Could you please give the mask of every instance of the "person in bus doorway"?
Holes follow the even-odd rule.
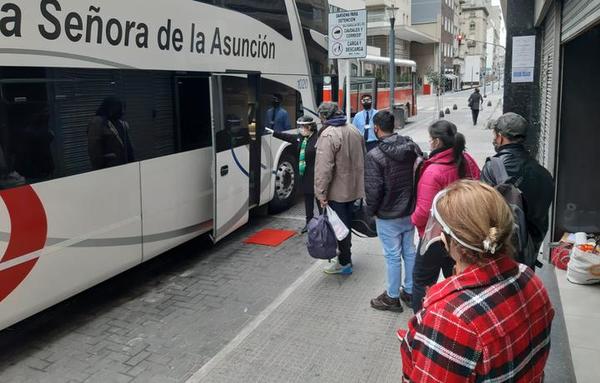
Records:
[[[529,268],[516,262],[513,258],[512,236],[514,221],[511,209],[497,190],[478,181],[464,180],[452,185],[435,196],[422,245],[426,247],[438,242],[456,263],[455,274],[447,280],[433,286],[428,290],[422,309],[409,321],[407,330],[401,329],[396,333],[399,338],[404,382],[417,383],[443,382],[448,383],[489,382],[543,383],[544,369],[550,350],[551,326],[555,313],[542,280]]]
[[[348,123],[345,115],[340,112],[336,103],[324,102],[318,107],[318,113],[323,125],[318,136],[315,165],[315,194],[322,208],[330,206],[349,229],[351,227],[354,201],[365,197],[364,176],[364,161],[366,150],[363,137],[357,128],[353,125]],[[353,273],[351,254],[351,233],[346,238],[338,242],[339,256],[323,271],[328,274],[337,274],[348,275]]]
[[[421,240],[426,233],[426,227],[435,195],[441,190],[460,179],[479,179],[480,171],[476,162],[465,150],[466,143],[463,135],[457,132],[457,127],[451,122],[444,120],[440,120],[429,126],[430,146],[431,152],[428,160],[423,163],[419,172],[418,178],[416,206],[411,218],[419,233]],[[443,246],[438,242],[427,248],[427,252],[423,254],[417,254],[413,272],[413,289],[412,304],[415,314],[421,309],[423,298],[427,289],[437,282],[441,270],[446,278],[452,274],[454,262],[448,255]]]
[[[471,110],[472,114],[473,124],[475,127],[477,124],[478,116],[482,106],[483,102],[483,97],[481,96],[479,88],[475,88],[474,92],[471,94],[468,100],[468,105]]]
[[[134,161],[134,154],[133,149],[129,135],[129,124],[123,120],[124,107],[122,101],[115,97],[111,96],[104,99],[96,114],[89,123],[88,130],[88,149],[91,163],[94,170],[102,169],[125,164]]]
[[[400,299],[410,306],[412,295],[412,275],[416,252],[414,241],[415,228],[410,218],[414,205],[414,179],[413,174],[415,163],[422,153],[418,145],[409,138],[394,133],[395,122],[393,114],[388,111],[381,111],[374,116],[373,124],[375,133],[379,140],[378,145],[366,155],[365,166],[365,181],[366,205],[368,214],[376,217],[378,236],[381,242],[386,262],[387,278],[387,289],[380,295],[370,301],[373,309],[403,312]],[[401,270],[404,263],[404,276]]]
[[[378,140],[373,128],[373,118],[378,111],[372,107],[372,96],[367,94],[366,94],[361,97],[361,103],[363,110],[355,115],[352,123],[357,127],[364,139],[367,151],[368,152],[377,146]]]
[[[308,222],[313,218],[316,198],[315,197],[314,185],[315,165],[317,135],[317,125],[313,118],[309,116],[303,116],[298,119],[297,123],[298,131],[298,135],[273,131],[273,137],[289,142],[297,147],[299,161],[298,168],[301,181],[301,185],[304,196],[306,219],[306,224],[302,230],[303,234],[307,232]],[[320,213],[323,210],[317,202],[317,207]]]
[[[272,107],[267,110],[266,116],[267,126],[275,132],[279,132],[286,131],[291,129],[291,124],[288,113],[281,105],[283,100],[282,94],[275,93],[277,94],[273,94],[271,102]]]

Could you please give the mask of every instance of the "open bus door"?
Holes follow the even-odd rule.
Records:
[[[212,240],[216,242],[243,225],[248,222],[250,198],[250,141],[250,126],[249,106],[254,98],[250,96],[251,88],[249,75],[212,75],[211,80],[211,105],[213,120],[212,124],[213,146],[213,202],[213,227]]]

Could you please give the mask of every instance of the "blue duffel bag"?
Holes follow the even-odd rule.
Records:
[[[318,259],[329,260],[337,256],[337,240],[334,232],[330,224],[325,209],[322,215],[312,218],[308,225],[308,235],[307,248],[311,257]]]

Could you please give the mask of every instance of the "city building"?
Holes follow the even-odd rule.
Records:
[[[411,46],[412,57],[417,63],[417,78],[427,86],[427,72],[432,71],[446,74],[452,81],[459,77],[455,73],[454,59],[456,46],[455,41],[458,30],[456,22],[456,14],[460,9],[458,1],[448,0],[433,1],[429,0],[412,0],[411,7],[412,28],[433,37],[437,40],[429,43],[413,42]]]
[[[468,0],[461,5],[460,30],[464,33],[459,50],[459,56],[464,58],[466,64],[463,68],[462,78],[464,84],[469,85],[479,84],[483,81],[483,77],[486,70],[488,50],[487,48],[488,36],[488,29],[490,29],[490,25],[489,21],[491,2],[490,0]],[[492,42],[494,38],[493,31],[491,37]],[[491,27],[492,31],[495,28]]]
[[[379,48],[381,56],[389,57],[389,44],[391,8],[395,8],[394,14],[395,18],[395,57],[398,59],[410,59],[417,62],[417,81],[419,89],[423,89],[422,88],[427,66],[427,62],[420,61],[420,55],[419,46],[428,45],[435,45],[438,39],[433,35],[415,28],[411,24],[411,0],[366,0],[366,5],[368,12],[368,45]]]

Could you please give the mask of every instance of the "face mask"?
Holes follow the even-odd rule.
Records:
[[[362,104],[364,108],[364,109],[368,110],[371,109],[372,105],[372,103],[368,102],[370,103],[364,103]]]
[[[309,137],[311,134],[312,133],[310,129],[306,128],[301,128],[299,129],[300,135],[302,135],[304,137]]]
[[[273,101],[272,104],[273,107],[276,108],[280,106],[280,102],[278,101]]]

